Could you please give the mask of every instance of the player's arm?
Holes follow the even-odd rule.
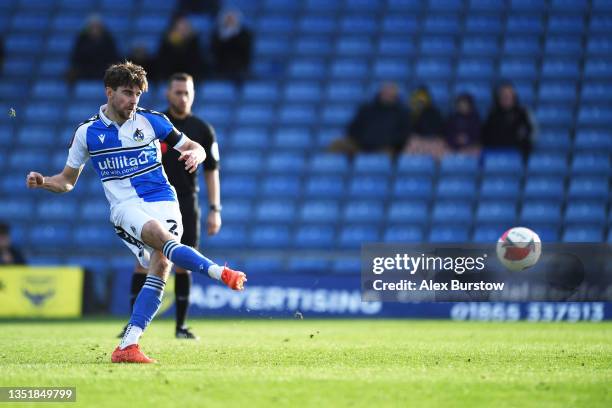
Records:
[[[62,172],[52,176],[46,177],[37,172],[30,172],[27,177],[26,182],[28,188],[42,188],[55,193],[65,193],[71,191],[74,187],[83,168],[83,166],[76,168],[65,166]]]
[[[190,139],[183,133],[178,131],[172,124],[165,115],[152,114],[148,116],[158,138],[166,142],[168,146],[172,147],[181,153],[178,161],[185,161],[185,169],[191,173],[195,172],[198,166],[205,160],[206,155],[204,148],[198,143]]]
[[[207,187],[208,200],[209,204],[209,211],[207,219],[207,233],[209,236],[217,234],[221,227],[221,209],[219,169],[215,169],[213,170],[204,170],[204,176]]]

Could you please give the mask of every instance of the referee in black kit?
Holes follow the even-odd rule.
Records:
[[[195,96],[193,76],[185,73],[175,73],[169,78],[167,94],[169,109],[164,113],[178,130],[203,146],[206,152],[206,158],[203,164],[205,181],[207,186],[208,199],[207,235],[215,235],[221,227],[220,185],[219,176],[219,152],[214,130],[211,125],[190,113]],[[198,248],[200,235],[200,210],[198,202],[199,185],[196,172],[190,173],[185,170],[184,163],[178,161],[179,153],[162,142],[161,145],[163,166],[170,182],[176,189],[182,217],[184,232],[181,240],[182,244]],[[185,325],[192,280],[190,271],[175,266],[176,337],[183,339],[198,339]],[[131,302],[132,306],[146,279],[147,270],[137,263],[131,284]]]

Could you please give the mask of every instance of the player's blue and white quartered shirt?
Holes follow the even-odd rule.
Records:
[[[93,166],[103,185],[106,196],[112,209],[115,205],[129,201],[147,202],[168,201],[176,201],[176,192],[169,182],[163,169],[160,142],[166,139],[174,129],[173,125],[163,113],[138,108],[133,117],[120,126],[108,118],[104,113],[106,105],[102,105],[98,114],[78,126],[69,150],[67,165],[72,168],[79,168],[91,158]],[[183,135],[174,148],[178,148],[188,139]]]

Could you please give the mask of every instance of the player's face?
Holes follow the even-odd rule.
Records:
[[[120,86],[115,90],[110,89],[108,93],[108,102],[113,110],[121,119],[126,120],[130,119],[135,112],[136,108],[138,105],[139,99],[142,94],[142,90],[137,86],[135,85],[131,87]]]
[[[177,113],[182,115],[190,113],[194,99],[194,86],[193,81],[183,81],[173,80],[170,85],[167,93],[167,97],[170,107]]]

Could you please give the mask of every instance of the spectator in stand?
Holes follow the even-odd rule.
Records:
[[[229,79],[241,83],[245,80],[249,72],[252,56],[252,49],[253,37],[251,31],[244,26],[242,15],[238,10],[229,10],[224,12],[218,17],[217,26],[212,34],[211,43],[211,50],[214,63],[214,76]]]
[[[173,74],[177,72],[184,72],[189,74],[196,79],[201,77],[204,66],[202,56],[200,50],[200,45],[197,33],[193,29],[189,20],[185,17],[179,17],[173,21],[169,30],[163,36],[157,58],[157,73],[159,78],[168,78]]]
[[[68,75],[69,82],[79,79],[93,79],[98,80],[109,66],[118,61],[119,58],[114,38],[111,33],[107,30],[101,18],[97,15],[90,16],[84,29],[79,33],[72,51],[71,58],[71,66]]]
[[[12,245],[10,233],[10,229],[9,225],[0,222],[0,265],[22,265],[26,264],[25,259],[19,250]]]
[[[410,130],[409,116],[401,100],[397,84],[392,82],[383,83],[374,100],[360,106],[356,114],[347,127],[347,136],[334,140],[330,146],[329,150],[336,153],[345,153],[351,155],[361,152],[385,152],[391,155],[397,154],[405,142]]]
[[[473,99],[472,95],[468,93],[462,93],[455,98],[454,111],[448,119],[446,127],[446,142],[449,148],[455,153],[478,154],[480,150],[480,143],[481,121]]]
[[[514,88],[510,83],[504,83],[495,90],[494,97],[494,103],[490,111],[483,127],[481,139],[484,148],[518,148],[526,159],[532,149],[532,135],[534,127],[529,114],[527,110],[523,107],[520,104]]]
[[[404,151],[409,154],[424,154],[431,155],[438,159],[445,154],[446,150],[445,142],[443,137],[444,133],[444,120],[439,110],[434,103],[428,88],[423,85],[414,90],[410,98],[410,114],[412,126],[412,132],[407,145]]]
[[[206,14],[214,17],[218,14],[220,7],[220,0],[179,0],[175,13],[175,16],[194,14]]]
[[[144,44],[140,43],[135,43],[132,48],[130,54],[127,59],[133,63],[141,66],[145,69],[148,78],[154,81],[158,79],[156,67],[156,61],[154,56],[150,54],[147,48]]]

